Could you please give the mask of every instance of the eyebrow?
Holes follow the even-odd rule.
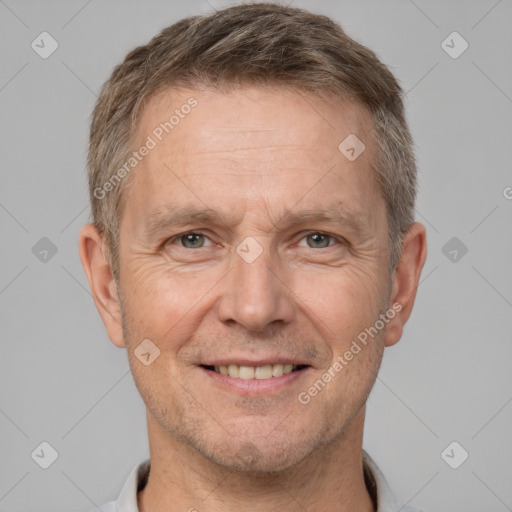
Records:
[[[348,227],[356,231],[364,231],[368,225],[367,218],[362,213],[349,211],[339,203],[329,208],[321,209],[302,209],[295,212],[292,210],[287,210],[274,225],[274,227],[280,226],[284,228],[298,224],[321,222]]]
[[[296,225],[321,222],[347,228],[360,234],[368,234],[369,226],[367,217],[361,213],[348,211],[342,204],[342,202],[330,207],[319,209],[302,209],[295,211],[291,209],[282,212],[277,221],[272,223],[272,228],[268,232],[278,229],[286,229]],[[144,232],[145,236],[152,237],[163,231],[195,224],[222,225],[230,230],[230,223],[228,219],[215,210],[201,207],[170,207],[164,211],[160,209],[154,211],[148,216]]]

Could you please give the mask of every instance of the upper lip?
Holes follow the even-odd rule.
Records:
[[[238,357],[231,355],[227,357],[209,359],[200,363],[202,366],[227,366],[230,364],[234,364],[244,366],[250,366],[255,367],[260,366],[280,364],[284,365],[286,364],[311,366],[310,364],[304,360],[291,356],[275,356],[255,358],[250,358],[246,356],[242,356]]]

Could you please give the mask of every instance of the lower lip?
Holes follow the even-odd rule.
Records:
[[[243,395],[255,395],[267,393],[273,393],[281,391],[305,375],[305,373],[312,367],[306,367],[278,377],[273,377],[266,379],[247,379],[235,378],[212,371],[202,367],[199,367],[204,373],[216,383],[227,389],[236,391]]]

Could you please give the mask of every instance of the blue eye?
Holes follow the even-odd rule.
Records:
[[[168,243],[176,243],[177,245],[187,249],[198,249],[211,246],[212,244],[211,240],[204,234],[196,232],[189,232],[179,235],[178,235],[168,241]],[[326,248],[336,244],[337,239],[332,235],[325,234],[320,232],[312,232],[301,239],[298,245],[304,247],[304,246],[317,249]]]
[[[209,239],[204,235],[200,233],[191,232],[181,235],[177,238],[185,248],[201,248],[205,246],[205,241]]]
[[[316,233],[312,233],[304,237],[303,240],[306,240],[306,242],[310,248],[326,248],[332,245],[329,241],[334,240],[333,236],[317,232]]]

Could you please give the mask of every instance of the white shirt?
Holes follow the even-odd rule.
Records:
[[[402,506],[397,500],[390,488],[384,476],[375,463],[365,451],[363,451],[363,464],[365,475],[365,480],[369,493],[377,504],[377,512],[422,512],[417,509],[408,505]],[[95,509],[90,512],[139,512],[137,504],[137,493],[146,486],[150,468],[150,460],[148,459],[135,466],[129,475],[116,501],[111,501],[105,504],[99,509]]]

